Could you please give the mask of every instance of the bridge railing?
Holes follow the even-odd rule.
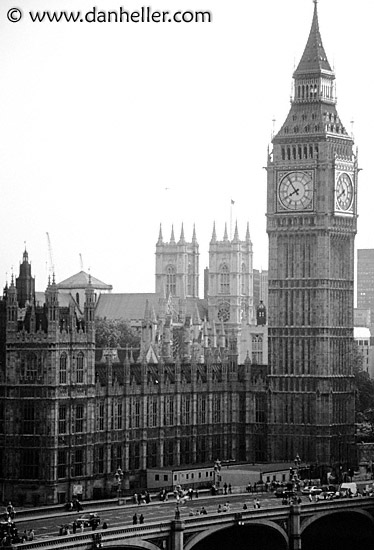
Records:
[[[91,550],[97,534],[101,534],[104,548],[106,543],[114,543],[133,538],[168,538],[172,530],[172,520],[166,520],[138,525],[117,527],[67,535],[40,540],[36,540],[13,546],[14,549],[27,550],[41,549],[45,550],[64,549]],[[182,517],[185,532],[193,532],[206,530],[216,526],[233,525],[240,521],[245,523],[257,520],[277,521],[282,520],[287,521],[290,515],[290,506],[279,505],[270,507],[218,513],[209,513],[205,515]],[[334,511],[343,511],[364,508],[374,509],[374,497],[369,497],[303,503],[300,507],[301,516],[309,516]]]

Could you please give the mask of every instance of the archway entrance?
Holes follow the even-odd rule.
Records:
[[[301,536],[302,550],[351,550],[355,549],[364,550],[373,550],[374,546],[374,528],[372,518],[360,513],[348,512],[336,512],[338,513],[329,514],[318,519],[306,527]]]
[[[199,541],[193,546],[193,550],[287,550],[287,544],[285,539],[281,533],[264,525],[246,525],[242,526],[236,526],[221,530],[214,533]]]

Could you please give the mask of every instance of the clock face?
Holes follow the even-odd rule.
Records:
[[[229,320],[230,318],[230,307],[229,303],[225,302],[222,302],[218,307],[218,317],[220,321],[224,321],[225,322]]]
[[[311,210],[313,206],[313,179],[309,173],[300,171],[298,172],[291,172],[284,176],[281,180],[278,187],[278,195],[281,205],[288,210],[300,211],[301,210]]]
[[[352,181],[350,177],[347,173],[342,173],[338,178],[336,185],[336,201],[338,209],[344,211],[350,211],[353,203],[353,185]]]

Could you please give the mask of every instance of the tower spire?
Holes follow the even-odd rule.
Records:
[[[172,226],[170,240],[170,244],[175,244],[174,228],[172,224]]]
[[[195,225],[194,223],[193,228],[192,243],[195,244],[197,242],[196,233]]]
[[[160,222],[159,235],[157,244],[161,245],[163,242],[162,230],[162,226]]]
[[[184,227],[183,223],[182,222],[181,229],[181,230],[179,242],[178,244],[185,244]]]
[[[225,226],[223,239],[224,241],[228,241],[228,234],[227,227],[227,223],[225,223]]]
[[[234,242],[238,242],[239,241],[238,224],[236,219],[235,227],[234,238]]]
[[[314,0],[314,10],[312,23],[308,39],[302,56],[294,75],[295,76],[303,74],[319,74],[324,71],[333,72],[327,58],[323,45],[319,27],[317,5],[317,1]]]
[[[216,243],[217,239],[216,232],[215,222],[214,220],[213,226],[213,230],[211,239],[211,243]]]

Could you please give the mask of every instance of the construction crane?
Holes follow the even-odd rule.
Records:
[[[49,275],[52,276],[54,275],[55,271],[54,263],[53,258],[52,248],[49,234],[50,233],[46,232],[48,245],[49,259]]]
[[[79,253],[80,261],[80,268],[82,272],[84,270],[83,261],[82,255],[83,254]]]

